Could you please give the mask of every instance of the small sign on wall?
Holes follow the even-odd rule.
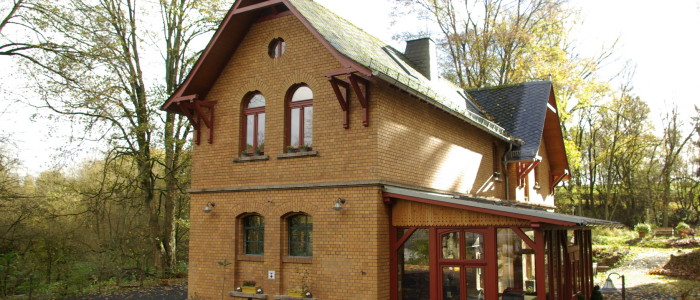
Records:
[[[268,270],[268,274],[267,278],[270,279],[274,280],[275,278],[275,272],[274,270],[270,270],[269,272]]]

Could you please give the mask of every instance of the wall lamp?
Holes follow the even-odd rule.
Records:
[[[626,300],[625,289],[625,276],[614,272],[609,274],[603,286],[600,290],[600,292],[605,294],[612,293],[616,293],[620,292],[622,300]],[[621,290],[616,288],[613,283],[611,277],[612,275],[616,275],[620,280],[621,278],[621,283],[622,285]]]
[[[214,206],[215,208],[215,203],[213,202],[208,202],[205,206],[203,210],[203,212],[208,213],[210,213],[213,209]]]
[[[346,202],[347,201],[343,198],[338,198],[332,208],[333,210],[338,211],[342,210],[343,208],[343,206]]]

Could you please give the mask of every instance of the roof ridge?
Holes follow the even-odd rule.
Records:
[[[553,84],[552,81],[546,80],[534,80],[532,81],[528,81],[516,83],[506,84],[508,85],[502,85],[483,87],[480,88],[466,89],[467,92],[472,92],[488,90],[496,90],[509,88],[528,85],[543,84]]]

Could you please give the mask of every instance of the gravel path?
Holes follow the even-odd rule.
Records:
[[[83,297],[65,298],[60,300],[183,300],[187,298],[187,287],[186,283],[169,286],[159,286],[135,290],[125,289],[107,294],[85,296]]]
[[[634,257],[621,266],[601,275],[596,276],[595,282],[602,287],[608,275],[612,272],[624,275],[626,283],[626,299],[669,299],[682,300],[681,294],[695,288],[685,299],[700,299],[700,282],[648,274],[649,270],[665,265],[673,254],[679,254],[678,250],[674,249],[667,249],[639,248],[633,253]],[[618,289],[621,288],[621,280],[613,274],[612,278],[613,282]],[[604,297],[606,299],[621,299],[621,294],[615,294]]]

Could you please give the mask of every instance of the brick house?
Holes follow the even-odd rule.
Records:
[[[192,165],[189,296],[198,299],[294,299],[291,295],[304,289],[318,299],[523,299],[569,299],[578,291],[589,296],[592,288],[590,226],[607,226],[610,222],[555,213],[554,186],[569,175],[552,83],[543,81],[503,87],[465,91],[438,77],[434,43],[429,39],[409,41],[404,52],[396,50],[310,0],[241,0],[235,2],[190,74],[162,108],[187,116],[196,131]],[[263,291],[257,295],[236,289],[251,280]]]

